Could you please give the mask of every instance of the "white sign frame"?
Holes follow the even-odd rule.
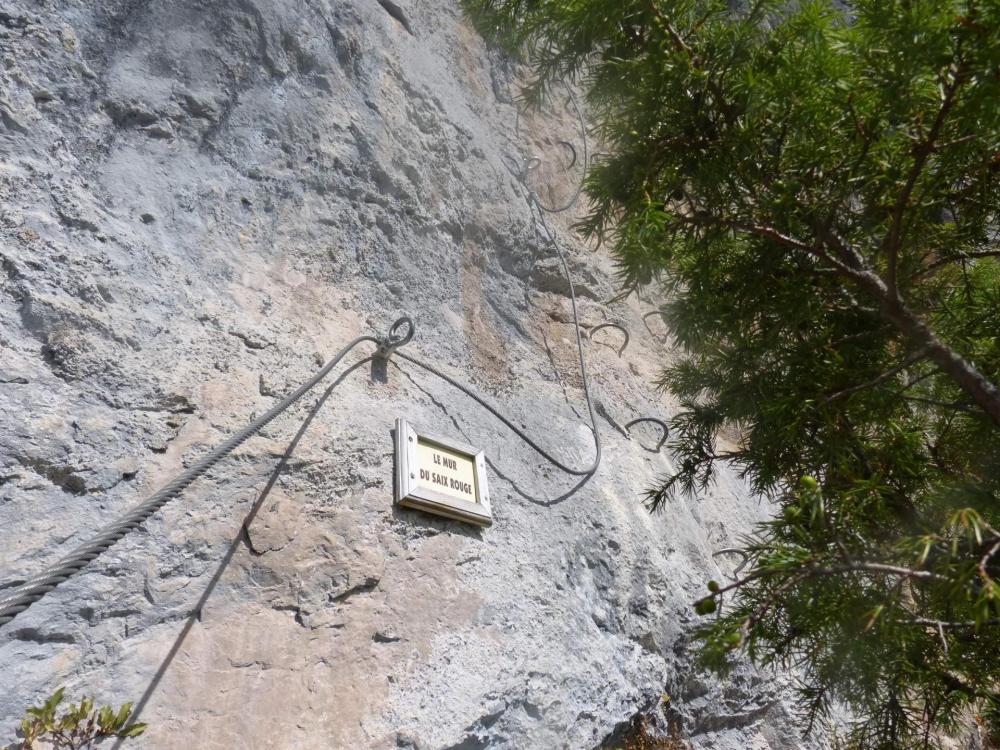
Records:
[[[407,420],[398,417],[395,422],[395,457],[396,467],[395,502],[400,506],[419,509],[437,515],[482,526],[489,526],[493,523],[487,482],[485,453],[470,445],[444,437],[418,432]],[[419,464],[417,449],[418,441],[439,445],[472,460],[475,472],[475,489],[479,502],[475,503],[455,498],[426,486],[417,479]]]

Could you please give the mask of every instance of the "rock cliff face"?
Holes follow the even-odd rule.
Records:
[[[78,544],[270,406],[352,337],[383,332],[400,313],[412,314],[418,331],[408,348],[470,385],[567,462],[585,466],[592,456],[564,276],[538,227],[518,178],[527,141],[551,139],[511,104],[508,65],[486,49],[452,0],[0,0],[0,583],[28,576]],[[606,329],[584,344],[606,453],[596,477],[579,489],[455,388],[401,361],[380,379],[365,365],[349,373],[324,402],[319,388],[87,568],[0,630],[0,742],[10,740],[24,708],[61,685],[104,702],[137,701],[150,728],[136,748],[591,748],[668,692],[672,716],[697,748],[799,748],[778,681],[746,669],[725,684],[696,675],[683,645],[692,601],[719,571],[712,557],[765,513],[740,482],[724,473],[715,488],[652,517],[640,506],[641,491],[671,466],[655,429],[622,427],[637,416],[670,417],[673,406],[649,385],[669,352],[646,301],[604,303],[617,292],[609,257],[572,238],[569,214],[553,218],[577,281],[583,326],[617,321],[631,331],[631,345],[619,358],[617,332]],[[487,450],[495,525],[485,530],[393,507],[392,425],[396,416]],[[278,463],[304,424],[290,457]]]

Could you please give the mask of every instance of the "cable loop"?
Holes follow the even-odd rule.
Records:
[[[392,355],[395,350],[409,342],[412,338],[415,332],[415,325],[409,316],[402,316],[395,321],[390,328],[386,337],[378,339],[378,347],[374,355],[375,360],[386,361]],[[397,334],[398,329],[404,325],[407,327],[405,333],[401,335]]]
[[[397,347],[402,346],[408,343],[412,338],[415,332],[415,325],[409,316],[402,316],[396,320],[390,328],[389,333],[389,339],[392,340],[392,346]],[[398,328],[403,325],[407,326],[407,332],[400,339],[394,339],[394,335]]]
[[[395,321],[390,328],[388,334],[384,339],[380,339],[378,349],[375,356],[380,359],[387,359],[398,348],[407,344],[412,338],[415,332],[415,325],[409,316],[402,316]],[[396,335],[397,330],[403,325],[407,326],[406,332],[401,336]]]

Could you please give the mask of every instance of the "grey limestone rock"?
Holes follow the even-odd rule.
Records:
[[[526,155],[516,136],[509,63],[487,50],[453,0],[92,0],[0,0],[0,584],[30,576],[138,502],[312,374],[318,362],[361,333],[381,335],[401,312],[413,316],[418,330],[408,348],[471,386],[568,463],[587,464],[593,451],[581,388],[565,279],[533,216],[516,172]],[[567,216],[553,222],[577,278],[584,324],[624,323],[633,339],[621,359],[610,346],[584,342],[605,452],[599,473],[579,489],[453,387],[397,359],[380,380],[365,365],[348,374],[324,402],[318,389],[89,566],[0,630],[0,742],[11,738],[25,708],[58,687],[105,702],[137,701],[149,729],[136,748],[593,748],[665,693],[695,748],[786,750],[806,746],[791,730],[785,678],[744,669],[725,683],[697,674],[685,647],[692,602],[720,571],[711,557],[768,512],[738,479],[723,472],[715,488],[651,516],[640,505],[642,490],[671,468],[669,455],[650,451],[656,432],[625,435],[620,426],[639,416],[670,417],[675,405],[649,385],[670,352],[641,325],[646,302],[605,303],[615,292],[613,262],[571,235]],[[391,427],[396,416],[487,450],[495,523],[485,530],[393,507]]]

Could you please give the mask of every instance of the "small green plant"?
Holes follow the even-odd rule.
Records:
[[[623,732],[617,733],[615,739],[601,746],[607,750],[690,750],[690,746],[682,737],[680,716],[672,706],[670,696],[665,693],[660,697],[662,702],[659,708],[662,712],[662,718],[666,720],[666,733],[655,728],[649,715],[642,713],[635,715]]]
[[[608,750],[688,750],[688,746],[681,737],[679,727],[673,726],[667,736],[659,736],[650,728],[647,718],[641,718],[630,728],[626,736],[621,739],[622,744],[614,746]]]
[[[64,699],[64,688],[59,688],[41,705],[29,708],[21,724],[22,739],[19,750],[32,750],[43,747],[59,750],[86,750],[108,737],[127,738],[139,736],[145,731],[146,723],[127,724],[133,708],[132,702],[124,703],[116,710],[110,706],[95,708],[93,701],[85,697],[77,704],[69,704],[58,717],[57,712]],[[37,747],[36,742],[44,743]]]

